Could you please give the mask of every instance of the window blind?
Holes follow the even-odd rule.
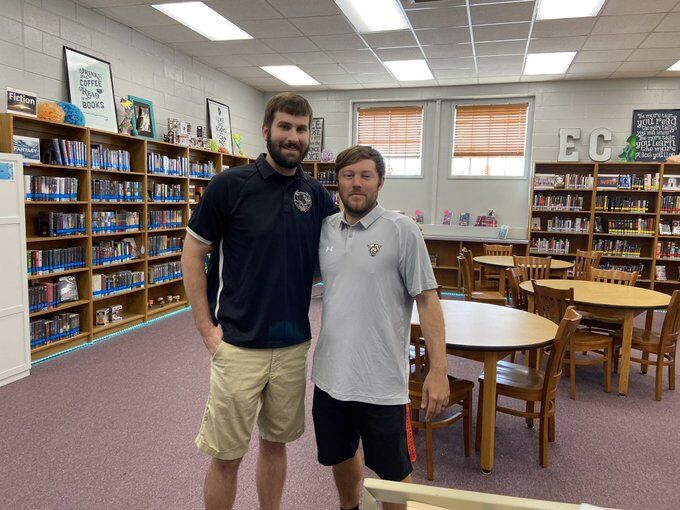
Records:
[[[472,105],[456,105],[455,110],[453,155],[460,157],[493,157],[524,156],[527,124],[527,104]]]
[[[357,110],[358,115],[357,124],[357,144],[362,145],[369,145],[381,152],[384,157],[421,157],[421,152],[423,117],[423,108],[419,106],[377,107],[361,108]]]

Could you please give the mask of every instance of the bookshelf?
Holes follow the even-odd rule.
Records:
[[[31,349],[32,360],[40,359],[136,324],[142,323],[187,306],[182,277],[169,277],[152,284],[150,274],[156,265],[180,261],[182,243],[191,210],[200,199],[200,188],[206,186],[212,176],[224,170],[252,162],[251,158],[223,154],[125,135],[9,114],[0,114],[0,152],[13,153],[13,136],[17,135],[43,139],[59,139],[81,142],[85,146],[86,159],[82,167],[29,162],[24,167],[24,175],[36,178],[71,178],[77,185],[77,195],[71,201],[24,200],[27,250],[62,250],[74,248],[83,253],[83,264],[78,267],[65,267],[56,272],[27,275],[29,286],[59,282],[59,277],[73,277],[78,291],[78,300],[61,302],[57,307],[36,309],[28,314],[31,320],[67,313],[78,314],[79,333]],[[84,231],[49,237],[41,235],[40,213],[60,213],[83,220]],[[144,274],[144,283],[136,286],[124,286],[112,294],[95,293],[93,284],[102,279],[96,275],[110,275],[121,271],[132,271]],[[149,166],[149,153],[175,160],[182,157],[185,162],[186,173],[169,175],[155,173]],[[117,230],[104,220],[126,210],[125,222],[138,220],[140,226],[133,230]],[[110,160],[128,168],[123,171],[102,165],[92,158],[92,149],[101,151],[105,149]],[[97,322],[97,310],[110,309],[114,304],[121,307],[115,315],[120,319],[103,324]],[[171,211],[177,222],[151,228],[150,218],[159,216],[159,211]],[[137,197],[109,195],[110,187],[101,188],[103,181],[113,181],[117,192],[135,190]],[[138,251],[134,257],[120,248],[133,239]],[[128,153],[127,160],[116,159],[117,150]],[[158,306],[159,297],[164,297],[164,306]],[[156,249],[149,255],[150,241]],[[194,174],[192,167],[205,171]],[[155,190],[161,192],[155,196],[148,195]],[[151,299],[155,303],[151,309],[148,304]],[[173,240],[160,239],[163,235]]]

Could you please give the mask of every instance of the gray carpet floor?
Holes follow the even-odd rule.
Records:
[[[198,509],[202,507],[202,482],[208,459],[192,445],[208,394],[209,358],[195,331],[190,313],[183,313],[35,366],[30,377],[0,389],[0,509]],[[549,469],[538,467],[538,429],[529,430],[520,419],[499,414],[497,423],[495,471],[490,475],[480,473],[478,455],[463,457],[461,424],[435,432],[435,484],[453,488],[576,503],[587,503],[630,510],[645,508],[674,510],[680,508],[680,479],[677,468],[680,455],[680,392],[665,390],[662,403],[653,400],[653,375],[643,376],[633,364],[628,398],[602,392],[600,368],[588,366],[578,370],[577,401],[568,399],[568,380],[562,380],[558,402],[557,441],[549,447]],[[308,411],[307,432],[288,449],[289,471],[282,505],[284,509],[338,509],[331,471],[316,464],[311,416]],[[257,441],[253,441],[251,450],[241,467],[236,509],[257,509],[254,475]],[[482,365],[471,361],[450,358],[450,373],[476,382]],[[419,455],[414,474],[418,483],[425,483],[424,434],[415,437]],[[321,309],[320,300],[314,300],[310,314],[315,336],[318,331]],[[657,328],[664,314],[658,314]]]

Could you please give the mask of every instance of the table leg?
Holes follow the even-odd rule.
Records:
[[[630,362],[633,325],[634,316],[633,311],[628,310],[624,313],[622,334],[621,361],[619,379],[619,395],[624,396],[627,394],[628,389],[628,385]]]
[[[497,370],[498,354],[494,352],[485,352],[484,357],[484,387],[482,417],[481,454],[481,468],[484,473],[490,473],[493,468],[494,456],[495,432],[496,410],[496,376]]]

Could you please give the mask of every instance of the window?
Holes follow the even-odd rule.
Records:
[[[385,160],[387,176],[421,176],[421,165],[423,118],[423,106],[385,106],[383,107],[361,107],[357,109],[356,137],[358,145],[369,145],[381,152]]]
[[[527,103],[512,104],[456,105],[455,111],[451,176],[525,176],[525,156],[527,125]]]

